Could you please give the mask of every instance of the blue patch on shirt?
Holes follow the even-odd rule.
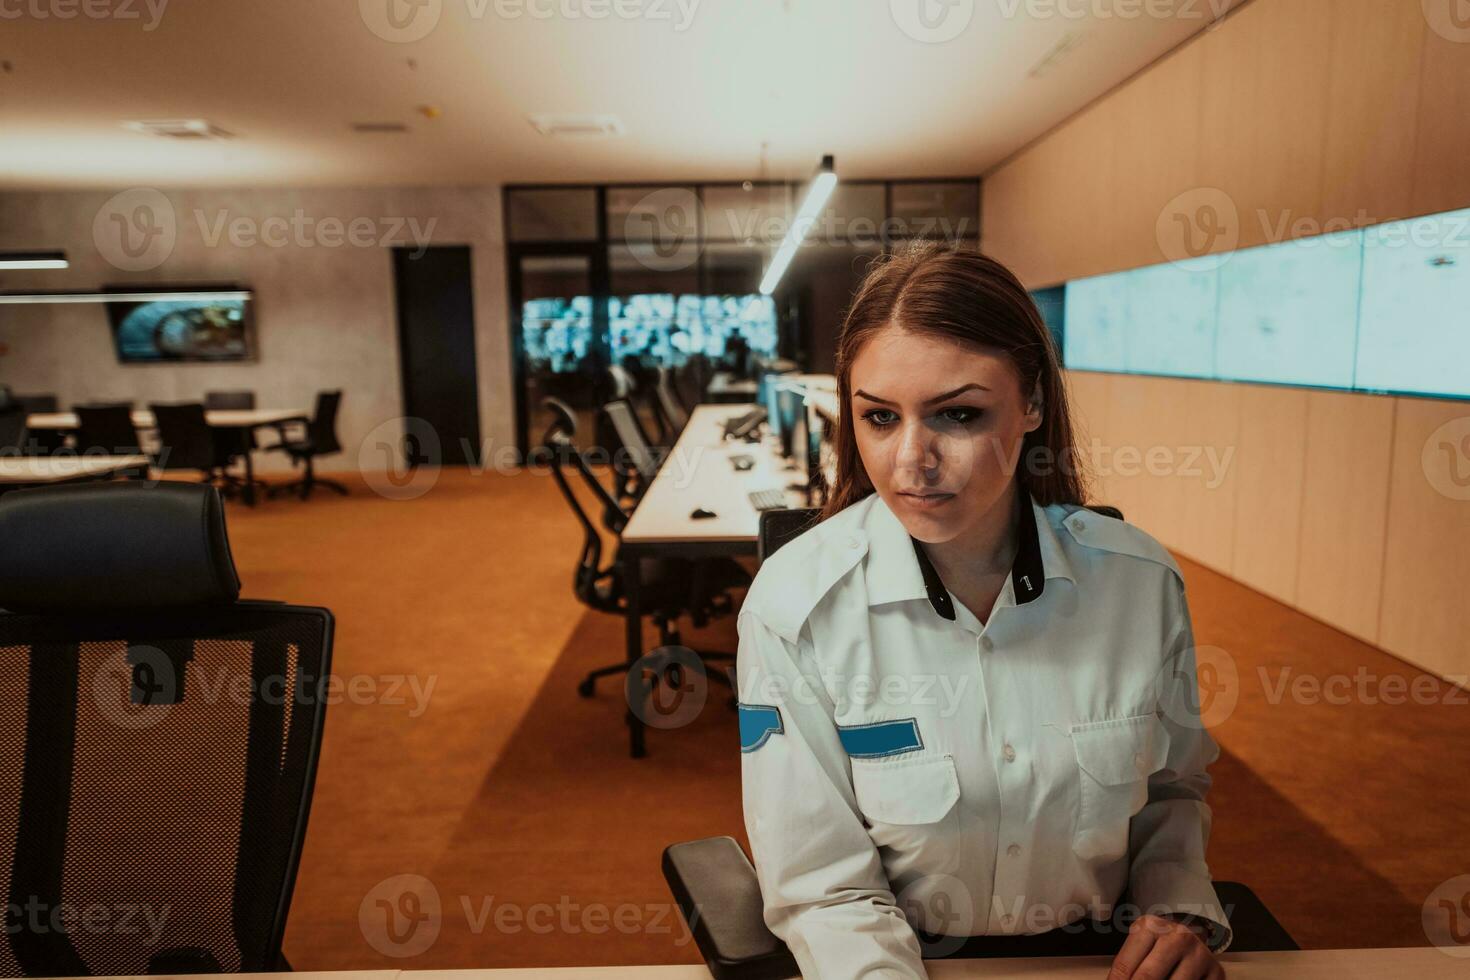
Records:
[[[773,706],[739,704],[738,709],[739,733],[742,752],[752,752],[763,746],[773,734],[783,734],[784,730],[779,709]]]
[[[841,744],[851,758],[879,758],[922,749],[923,745],[915,718],[847,726],[837,726]]]

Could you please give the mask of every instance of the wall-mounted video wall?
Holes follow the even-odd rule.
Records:
[[[1064,363],[1072,369],[1298,385],[1437,397],[1470,397],[1470,213],[1467,209],[1125,271],[1066,283],[1062,324]]]

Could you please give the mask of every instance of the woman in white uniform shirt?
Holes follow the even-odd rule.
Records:
[[[839,338],[838,477],[822,521],[764,562],[741,609],[738,667],[745,817],[770,928],[789,945],[806,978],[924,977],[923,957],[1068,952],[1113,953],[1113,976],[1186,980],[1224,976],[1214,956],[1231,938],[1204,859],[1211,815],[1204,798],[1217,748],[1199,721],[1191,626],[1179,570],[1164,548],[1134,526],[1085,509],[1056,351],[1029,295],[1005,268],[974,251],[926,246],[878,265],[860,288]]]

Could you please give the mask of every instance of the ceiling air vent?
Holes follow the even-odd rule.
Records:
[[[354,132],[368,134],[399,134],[409,132],[406,124],[398,122],[358,122],[351,124],[351,128]]]
[[[221,140],[233,138],[233,134],[205,120],[199,119],[179,119],[177,120],[158,120],[128,121],[123,123],[124,128],[137,133],[174,139],[193,140]]]
[[[559,138],[605,138],[622,136],[624,132],[623,123],[613,114],[535,114],[527,117],[534,128],[544,136]]]

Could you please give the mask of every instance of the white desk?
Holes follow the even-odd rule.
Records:
[[[723,439],[723,423],[756,407],[750,404],[706,404],[697,406],[676,443],[641,498],[621,536],[619,549],[626,595],[625,626],[626,657],[630,668],[643,656],[640,559],[648,557],[708,558],[756,553],[760,515],[746,496],[750,491],[786,487],[797,474],[788,470],[770,440],[757,443]],[[644,756],[644,723],[631,709],[627,714],[631,756]],[[736,471],[729,457],[741,454],[752,456],[755,465],[748,471]],[[787,490],[787,506],[806,507],[804,492]],[[695,519],[689,515],[697,507],[715,513],[715,518]]]
[[[1225,953],[1221,958],[1230,980],[1463,980],[1470,972],[1470,959],[1455,957],[1433,946],[1390,949],[1334,950],[1264,953]],[[702,965],[503,969],[485,970],[306,972],[293,975],[300,980],[710,980],[712,974]],[[1048,958],[930,961],[925,964],[931,980],[1102,980],[1111,961],[1108,957]],[[279,974],[256,974],[257,980],[279,980]],[[218,980],[217,974],[188,980]]]
[[[249,429],[291,421],[305,420],[307,413],[298,409],[265,409],[261,410],[206,410],[206,422],[214,428]],[[59,430],[70,431],[79,428],[79,418],[75,412],[33,413],[27,417],[27,428],[35,430]],[[153,429],[157,425],[151,410],[141,409],[132,411],[131,415],[134,428]]]
[[[151,460],[145,455],[76,456],[54,455],[29,457],[0,456],[0,487],[11,490],[21,486],[53,485],[68,482],[103,478],[128,469],[146,468]]]
[[[723,423],[757,407],[751,404],[705,404],[696,407],[680,437],[641,498],[622,535],[623,546],[675,545],[659,550],[665,554],[682,551],[677,545],[690,544],[698,547],[698,556],[754,552],[760,517],[746,495],[753,490],[785,487],[798,477],[768,440],[757,443],[723,439]],[[750,455],[755,461],[752,469],[738,472],[729,460],[738,455]],[[711,551],[706,545],[712,542],[724,542],[747,546],[739,550]],[[790,507],[806,506],[803,494],[793,490],[787,494]],[[689,514],[697,507],[714,512],[715,518],[693,519]]]
[[[729,372],[715,372],[706,389],[706,397],[716,402],[744,401],[752,399],[756,396],[759,390],[758,382],[751,380],[740,380]]]

